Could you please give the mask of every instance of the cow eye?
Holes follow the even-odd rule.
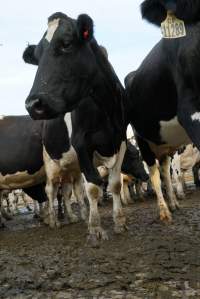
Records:
[[[63,53],[67,53],[71,52],[72,48],[72,44],[70,43],[66,44],[62,44],[61,48],[60,46],[60,51]]]

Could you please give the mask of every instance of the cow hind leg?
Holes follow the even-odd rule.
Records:
[[[179,208],[179,204],[176,197],[173,187],[171,178],[170,173],[170,157],[168,156],[166,156],[164,160],[161,163],[161,169],[165,186],[169,202],[169,206],[172,212]]]
[[[22,200],[23,201],[25,206],[27,210],[27,211],[31,212],[32,210],[29,204],[26,194],[23,193],[20,195]]]
[[[90,209],[88,226],[89,234],[88,240],[91,244],[91,245],[95,247],[99,245],[99,240],[107,240],[108,238],[106,231],[102,229],[101,224],[100,216],[98,210],[98,203],[99,199],[102,194],[102,191],[100,187],[92,183],[90,183],[86,182],[86,192],[89,202]]]
[[[54,200],[56,199],[59,185],[58,183],[54,183],[54,185],[51,181],[47,180],[47,183],[45,189],[48,199],[48,217],[49,218],[45,217],[44,222],[50,226],[51,228],[60,227],[60,223],[57,218],[56,215],[54,205]]]
[[[120,176],[114,176],[116,175],[112,174],[109,181],[110,191],[112,192],[113,200],[113,211],[114,229],[115,233],[119,233],[118,234],[123,232],[127,229],[126,222],[126,218],[123,211],[120,195],[121,185],[120,180]]]
[[[153,166],[149,167],[150,177],[152,185],[153,188],[156,194],[157,198],[158,209],[159,209],[160,220],[166,222],[171,222],[172,220],[171,214],[167,205],[164,199],[162,191],[161,184],[160,173],[157,165],[155,163]]]
[[[67,182],[63,183],[62,184],[62,191],[64,202],[65,210],[68,215],[70,224],[71,223],[75,223],[78,222],[78,218],[76,214],[72,211],[71,203],[70,199],[72,194],[72,184],[70,183],[65,183]]]
[[[112,192],[113,200],[113,213],[114,227],[114,231],[117,233],[121,233],[127,230],[126,222],[126,218],[123,211],[120,195],[121,187],[121,182],[120,177],[121,171],[121,167],[126,149],[126,145],[125,142],[122,142],[118,156],[115,166],[111,169],[110,168],[109,183],[110,191]]]

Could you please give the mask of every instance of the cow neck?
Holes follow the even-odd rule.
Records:
[[[125,114],[124,110],[125,100],[125,91],[123,87],[108,60],[105,56],[95,40],[91,41],[91,47],[96,58],[97,64],[100,70],[93,87],[91,94],[99,108],[105,113],[106,117],[111,124],[122,138],[125,136],[126,126]]]

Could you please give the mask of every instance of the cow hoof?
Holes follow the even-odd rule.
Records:
[[[126,217],[122,214],[119,215],[114,217],[114,222],[115,224],[114,229],[115,233],[120,234],[126,231],[127,229],[128,231],[128,227],[126,225]]]
[[[124,206],[128,206],[129,202],[128,204],[128,200],[124,199],[121,199],[121,201]]]
[[[81,209],[81,219],[86,222],[87,222],[88,217],[87,208],[85,207]]]
[[[172,221],[172,217],[170,211],[169,212],[168,208],[164,209],[160,212],[160,220],[163,222],[167,223],[171,223]]]
[[[88,243],[93,247],[99,247],[100,243],[101,239],[102,240],[104,241],[109,239],[106,231],[104,230],[100,227],[92,227],[90,230],[89,235],[87,239],[87,243]]]
[[[3,218],[7,220],[8,221],[13,219],[13,217],[10,213],[4,212],[2,212],[2,214]]]
[[[50,221],[49,223],[49,227],[52,229],[56,228],[60,228],[61,226],[60,222],[57,220],[55,221]]]
[[[185,200],[186,198],[185,194],[184,193],[182,194],[183,193],[178,194],[177,192],[177,198],[180,200]]]
[[[77,217],[75,214],[73,215],[74,214],[70,215],[69,220],[70,223],[78,223],[79,221],[78,215]]]
[[[174,203],[170,203],[169,206],[171,212],[175,212],[176,210],[180,209],[180,206],[177,200],[176,199],[172,202]]]
[[[116,226],[115,224],[114,231],[116,234],[121,234],[128,230],[128,228],[126,224],[117,224]]]
[[[58,214],[58,218],[59,220],[63,220],[65,217],[64,218],[64,213],[63,212],[59,212]]]

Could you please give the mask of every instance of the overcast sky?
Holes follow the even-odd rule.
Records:
[[[11,115],[26,114],[24,103],[32,85],[36,70],[36,66],[31,66],[24,63],[21,57],[24,50],[28,43],[37,43],[40,39],[47,28],[47,18],[56,11],[60,11],[74,18],[75,18],[81,13],[87,13],[93,18],[95,26],[95,35],[98,42],[106,47],[109,53],[109,59],[122,82],[125,76],[131,71],[135,70],[156,42],[160,39],[161,35],[160,30],[152,25],[141,19],[140,11],[139,7],[142,1],[138,0],[71,0],[72,1],[60,0],[53,1],[39,0],[30,1],[20,0],[16,1],[12,0],[6,0],[1,3],[0,20],[0,53],[0,115]]]

